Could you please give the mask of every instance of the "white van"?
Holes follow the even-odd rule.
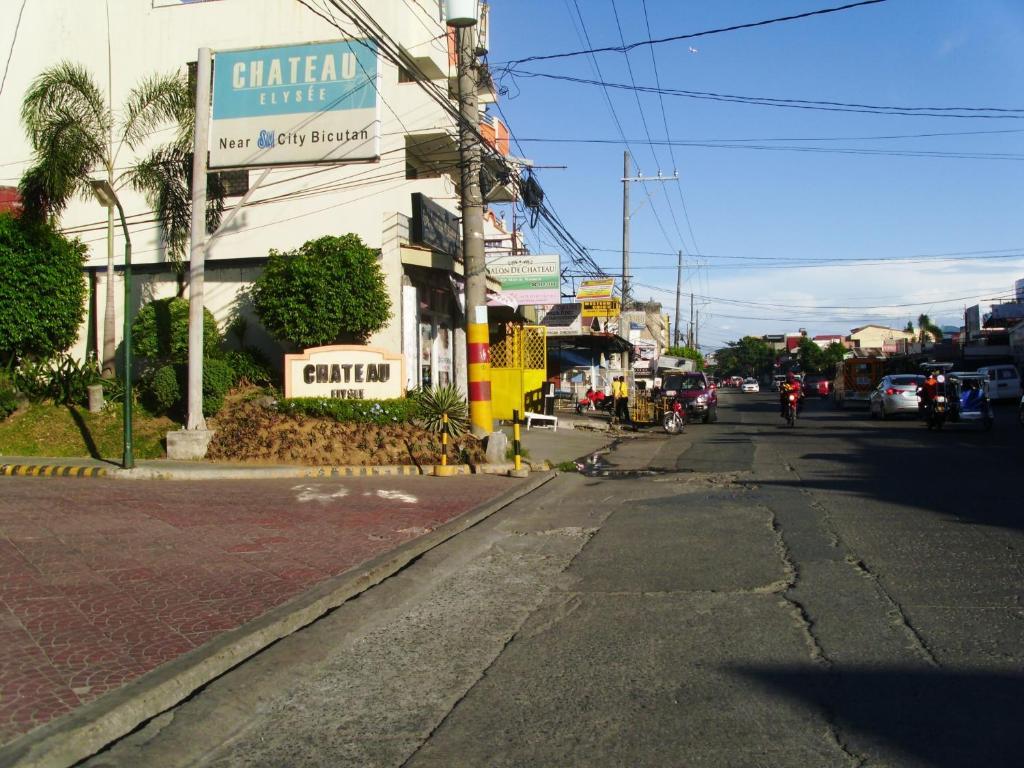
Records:
[[[1016,400],[1022,397],[1021,379],[1015,366],[1007,364],[981,367],[977,372],[988,379],[988,396],[993,400],[1011,399]]]

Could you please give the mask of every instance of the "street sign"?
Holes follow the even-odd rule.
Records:
[[[611,300],[604,300],[584,301],[580,302],[582,306],[582,317],[602,317],[607,318],[620,316],[621,310],[621,302],[615,298]]]
[[[582,280],[576,294],[577,301],[592,300],[609,300],[613,298],[614,278]]]
[[[225,168],[377,161],[380,155],[380,101],[377,96],[381,75],[376,42],[357,39],[215,52],[209,168]]]

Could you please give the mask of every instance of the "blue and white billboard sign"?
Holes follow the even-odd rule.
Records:
[[[368,40],[343,40],[331,42],[219,52],[215,54],[210,152],[210,168],[220,168],[374,161],[380,158],[379,69],[376,43]]]

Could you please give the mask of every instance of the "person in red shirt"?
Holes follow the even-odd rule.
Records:
[[[794,393],[797,397],[797,403],[798,413],[802,406],[802,400],[803,396],[801,384],[792,371],[787,373],[786,378],[779,386],[780,398],[780,416],[786,417],[786,407],[789,393]]]

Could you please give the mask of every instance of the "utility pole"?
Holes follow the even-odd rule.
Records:
[[[481,437],[493,432],[489,347],[489,335],[483,226],[483,203],[480,185],[481,151],[478,137],[479,113],[477,86],[475,75],[475,31],[472,25],[457,26],[458,68],[458,93],[460,110],[459,143],[461,178],[461,205],[465,270],[465,302],[469,409],[472,428],[475,435]]]
[[[631,171],[631,163],[629,153],[627,149],[624,153],[623,178],[623,215],[622,238],[622,277],[621,281],[622,295],[622,309],[626,310],[628,305],[630,274],[630,208],[629,187]]]
[[[679,333],[680,315],[680,305],[682,277],[683,255],[682,250],[678,250],[677,275],[677,279],[675,301],[674,342],[673,346],[679,347],[680,331]]]
[[[630,182],[655,182],[678,181],[678,172],[668,177],[662,175],[660,171],[657,176],[645,177],[640,173],[635,177],[631,177],[631,158],[627,149],[624,153],[623,172],[623,217],[622,240],[622,309],[627,310],[630,291],[630,217],[639,210],[643,203],[634,211],[630,211],[630,201],[629,186]]]
[[[693,300],[694,296],[691,291],[690,298],[690,315],[688,339],[687,346],[693,349],[694,331],[694,307]]]
[[[692,349],[699,350],[699,308],[696,313],[696,317],[694,329],[694,337],[693,342]]]

